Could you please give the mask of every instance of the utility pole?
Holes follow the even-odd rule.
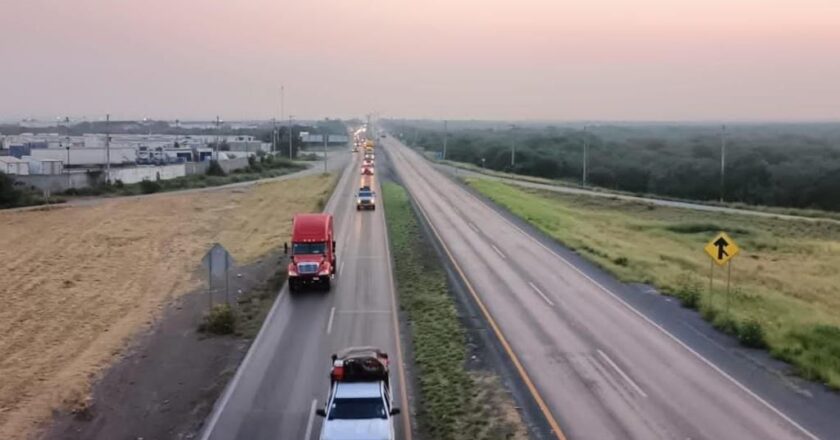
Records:
[[[217,114],[216,123],[216,139],[214,148],[215,152],[215,160],[219,161],[220,137],[220,118]]]
[[[271,151],[272,155],[276,151],[277,147],[277,136],[278,138],[277,122],[276,118],[272,118],[272,123],[273,127],[272,134],[272,140]]]
[[[515,165],[515,151],[516,141],[514,129],[515,131],[515,125],[511,125],[511,139],[512,137],[511,146],[511,170],[512,172]]]
[[[323,134],[324,146],[324,171],[325,175],[327,172],[327,159],[328,161],[327,154],[327,146],[329,133],[325,133]]]
[[[587,176],[588,146],[588,135],[587,131],[588,127],[584,125],[584,131],[583,154],[582,177],[582,186],[587,186]]]
[[[106,158],[106,183],[111,183],[110,167],[111,163],[110,156],[110,136],[109,127],[110,115],[106,114],[105,140]]]
[[[284,85],[281,84],[280,95],[280,120],[282,121],[284,118]]]
[[[443,145],[442,160],[446,160],[447,143],[448,133],[448,121],[444,119],[444,134]]]
[[[289,159],[292,160],[293,158],[293,153],[292,132],[292,123],[293,115],[289,115],[289,123],[288,127],[289,135]]]
[[[720,180],[720,202],[724,202],[725,182],[725,164],[726,142],[726,126],[722,124],[721,129],[721,152],[720,157],[721,157]]]

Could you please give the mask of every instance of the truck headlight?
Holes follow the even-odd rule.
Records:
[[[319,276],[325,276],[330,274],[330,271],[326,269],[325,270],[321,270],[319,273]]]

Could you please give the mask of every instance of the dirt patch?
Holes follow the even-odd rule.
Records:
[[[163,195],[155,198],[110,200],[90,206],[75,206],[52,210],[0,213],[0,295],[6,303],[0,311],[0,416],[0,438],[32,438],[53,412],[86,406],[91,384],[103,369],[115,361],[133,335],[150,326],[161,316],[166,304],[201,285],[195,269],[213,241],[225,245],[240,265],[250,264],[277,247],[287,238],[294,212],[314,211],[319,199],[330,190],[331,176],[313,176],[215,192]]]
[[[123,359],[111,367],[94,387],[90,401],[60,414],[42,439],[47,440],[118,439],[187,439],[196,438],[215,401],[247,352],[251,340],[239,337],[214,337],[201,334],[197,330],[199,322],[208,309],[208,295],[204,288],[176,299],[168,308],[154,328],[138,337]],[[230,288],[235,292],[242,291],[242,295],[234,295],[234,299],[247,300],[250,296],[262,295],[264,288],[276,285],[272,277],[280,260],[276,255],[234,270]]]

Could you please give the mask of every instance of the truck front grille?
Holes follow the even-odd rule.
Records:
[[[314,274],[318,272],[319,265],[317,263],[309,262],[303,263],[298,263],[298,272],[301,274]]]

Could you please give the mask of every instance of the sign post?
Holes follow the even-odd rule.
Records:
[[[740,248],[730,236],[724,232],[721,232],[707,243],[704,249],[711,259],[710,267],[709,296],[709,306],[712,307],[713,283],[714,265],[722,266],[727,265],[726,296],[726,312],[729,313],[730,303],[731,260],[740,252]]]
[[[225,303],[229,305],[229,272],[231,265],[235,264],[232,257],[226,249],[220,243],[215,243],[209,251],[205,255],[202,261],[203,265],[208,269],[208,296],[210,310],[213,306],[213,287],[212,289],[214,275],[219,276],[224,276],[225,284]],[[224,273],[214,273],[219,269]]]

